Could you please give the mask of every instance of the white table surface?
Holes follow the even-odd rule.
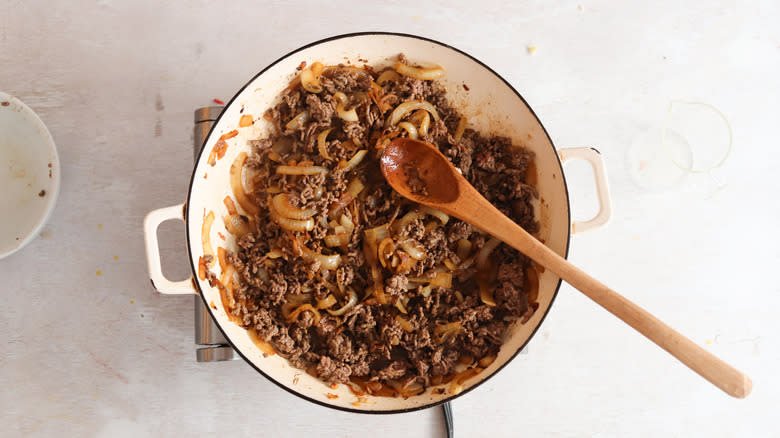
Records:
[[[194,361],[192,298],[161,297],[150,288],[146,270],[140,222],[148,211],[184,201],[191,169],[192,110],[217,98],[227,99],[260,69],[292,49],[324,37],[352,31],[385,30],[422,34],[469,52],[506,77],[527,98],[558,146],[597,146],[606,158],[614,203],[614,218],[606,228],[573,238],[570,259],[752,377],[756,388],[745,401],[726,396],[567,285],[528,350],[482,387],[453,402],[457,436],[602,437],[768,437],[780,435],[780,317],[778,214],[780,210],[778,115],[780,83],[780,5],[775,1],[736,2],[704,1],[681,7],[680,2],[541,1],[502,6],[495,2],[393,2],[383,5],[362,1],[300,5],[285,2],[213,1],[110,1],[37,2],[6,0],[0,3],[0,88],[22,99],[43,117],[58,145],[62,163],[62,194],[52,217],[36,242],[0,263],[2,310],[0,314],[0,422],[3,436],[244,436],[422,437],[443,436],[444,426],[440,409],[390,416],[354,415],[315,406],[275,387],[242,361],[201,365]],[[650,190],[637,185],[628,166],[629,146],[644,132],[660,133],[669,102],[674,99],[702,101],[717,106],[728,118],[734,131],[733,152],[714,176],[692,174],[667,190]],[[161,232],[167,274],[180,278],[188,276],[182,224],[168,223]],[[571,166],[569,180],[577,215],[586,216],[595,200],[586,168]],[[528,44],[539,46],[535,55],[525,51]]]

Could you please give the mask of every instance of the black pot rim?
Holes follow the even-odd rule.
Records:
[[[430,408],[449,402],[479,387],[499,372],[516,358],[519,352],[523,350],[535,335],[543,323],[554,303],[561,285],[561,280],[559,279],[547,310],[526,341],[514,352],[510,358],[493,373],[476,384],[460,393],[432,403],[404,409],[386,410],[370,410],[356,409],[330,404],[310,397],[276,380],[257,366],[243,354],[241,350],[237,348],[213,314],[213,309],[208,304],[198,281],[193,281],[206,308],[217,326],[232,347],[242,359],[267,379],[288,392],[320,406],[347,412],[365,414],[392,414],[407,413]],[[542,129],[551,145],[560,169],[566,198],[568,218],[566,223],[571,224],[571,217],[569,192],[565,177],[562,171],[563,167],[552,139],[544,126],[529,104],[515,88],[504,78],[487,65],[471,55],[448,44],[429,38],[411,34],[381,31],[368,31],[342,34],[326,38],[307,44],[289,52],[276,60],[263,69],[242,86],[226,104],[225,108],[229,107],[242,92],[257,78],[278,63],[306,49],[326,42],[359,36],[372,36],[381,35],[396,36],[416,39],[432,43],[447,48],[467,57],[489,71],[502,81],[526,106]],[[185,218],[186,241],[190,264],[193,275],[197,275],[198,270],[193,261],[191,246],[187,212]],[[190,205],[193,185],[198,163],[206,148],[202,147],[192,173],[189,185],[186,206]],[[206,144],[221,120],[224,111],[217,118],[213,124],[206,139]],[[567,258],[572,234],[569,228],[563,258]]]

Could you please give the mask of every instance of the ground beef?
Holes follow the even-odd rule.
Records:
[[[461,116],[448,100],[444,88],[438,82],[402,77],[371,85],[381,72],[338,66],[325,69],[320,78],[321,93],[309,93],[302,87],[290,87],[265,115],[271,126],[271,136],[252,141],[252,151],[245,164],[251,169],[251,200],[257,203],[259,214],[241,219],[250,231],[238,239],[236,253],[228,251],[227,260],[238,272],[239,286],[232,291],[235,304],[230,312],[240,325],[253,329],[296,367],[310,369],[327,383],[343,383],[355,378],[385,383],[397,380],[430,382],[452,375],[458,362],[498,354],[507,327],[515,320],[526,320],[538,305],[528,302],[525,271],[531,267],[529,259],[502,244],[490,255],[490,268],[478,272],[472,259],[490,236],[453,217],[444,226],[434,217],[423,215],[401,227],[396,224],[418,207],[398,195],[384,181],[378,164],[382,140],[407,133],[387,124],[390,109],[407,100],[425,100],[435,105],[440,120],[431,119],[429,129],[421,138],[434,143],[484,197],[530,232],[538,231],[533,206],[538,193],[527,177],[534,154],[503,137],[487,136],[468,128],[458,140],[453,136]],[[311,221],[303,231],[273,219],[267,201],[281,192],[287,194],[292,208],[315,211],[312,217],[303,214],[292,221]],[[325,167],[329,172],[306,175],[288,175],[277,171],[278,164]],[[359,121],[343,121],[336,112],[335,92],[343,92],[349,98],[344,110],[354,109]],[[453,274],[451,288],[427,283],[447,270],[444,264],[465,266]],[[475,277],[489,280],[496,306],[483,304]],[[341,256],[338,269],[326,270],[327,259],[311,258],[312,252]],[[290,120],[306,110],[309,120],[290,130],[285,127]],[[343,169],[359,150],[369,151],[355,169]],[[423,249],[423,259],[415,260],[402,249],[405,244]],[[459,241],[470,240],[472,249],[464,258],[456,255]],[[379,259],[378,245],[389,238],[389,256]],[[329,128],[323,156],[318,149],[318,135]],[[355,202],[347,188],[357,180],[362,187]],[[378,231],[383,236],[370,247],[365,236]],[[349,232],[345,240],[328,241]],[[217,276],[209,273],[209,280],[218,283]],[[318,304],[336,301],[325,309]],[[357,303],[349,301],[354,293]]]

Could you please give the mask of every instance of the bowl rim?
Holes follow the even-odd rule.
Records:
[[[230,345],[243,360],[263,376],[277,386],[294,395],[320,406],[346,412],[362,414],[396,414],[409,413],[438,406],[449,402],[470,392],[483,384],[511,363],[536,334],[546,318],[556,299],[562,282],[559,277],[549,305],[537,325],[522,345],[502,364],[491,374],[458,394],[449,396],[437,401],[413,407],[388,410],[357,409],[331,404],[311,397],[277,380],[257,366],[237,347],[223,328],[206,299],[198,281],[192,281],[205,307],[221,332]],[[554,143],[547,130],[526,100],[506,79],[480,60],[462,50],[445,43],[426,37],[407,33],[384,31],[364,31],[336,35],[311,42],[288,52],[269,64],[245,83],[225,105],[225,109],[229,107],[247,87],[268,70],[280,62],[308,48],[327,42],[354,37],[369,36],[390,36],[416,39],[435,44],[458,53],[473,61],[502,81],[525,105],[542,129],[552,148],[561,171],[563,166]],[[205,145],[216,129],[226,111],[222,111],[212,125],[204,144],[197,156],[189,184],[184,216],[187,248],[191,272],[196,276],[198,271],[192,256],[191,239],[188,222],[191,197],[197,169],[206,148]],[[563,257],[567,259],[571,240],[571,229],[570,224],[567,230]],[[565,176],[561,173],[566,203],[570,206],[570,196]],[[571,223],[571,209],[567,208],[567,224]]]
[[[45,143],[48,150],[51,161],[51,168],[54,174],[49,189],[47,204],[41,215],[35,218],[38,222],[34,228],[21,239],[18,245],[9,251],[4,252],[0,252],[0,260],[10,256],[24,248],[35,239],[51,217],[59,195],[61,183],[61,169],[58,151],[56,145],[52,136],[46,125],[37,113],[20,99],[12,94],[0,91],[0,101],[7,102],[13,102],[14,105],[18,105],[25,120],[36,127],[41,135],[37,138]]]

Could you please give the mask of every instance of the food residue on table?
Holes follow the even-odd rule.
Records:
[[[113,258],[114,260],[118,260],[118,255],[114,255]]]
[[[528,45],[527,48],[529,55],[534,55],[538,48],[536,45]]]
[[[219,99],[215,98],[214,97],[213,102],[219,105],[224,105],[225,103],[225,102]]]
[[[103,228],[103,224],[98,224],[98,228],[101,229]]]
[[[100,270],[96,270],[96,274],[97,276],[101,276],[102,275],[102,271]]]
[[[46,192],[43,188],[38,194],[39,197],[44,197],[46,194]]]
[[[9,106],[9,102],[5,101],[0,104],[1,105],[5,107]]]

